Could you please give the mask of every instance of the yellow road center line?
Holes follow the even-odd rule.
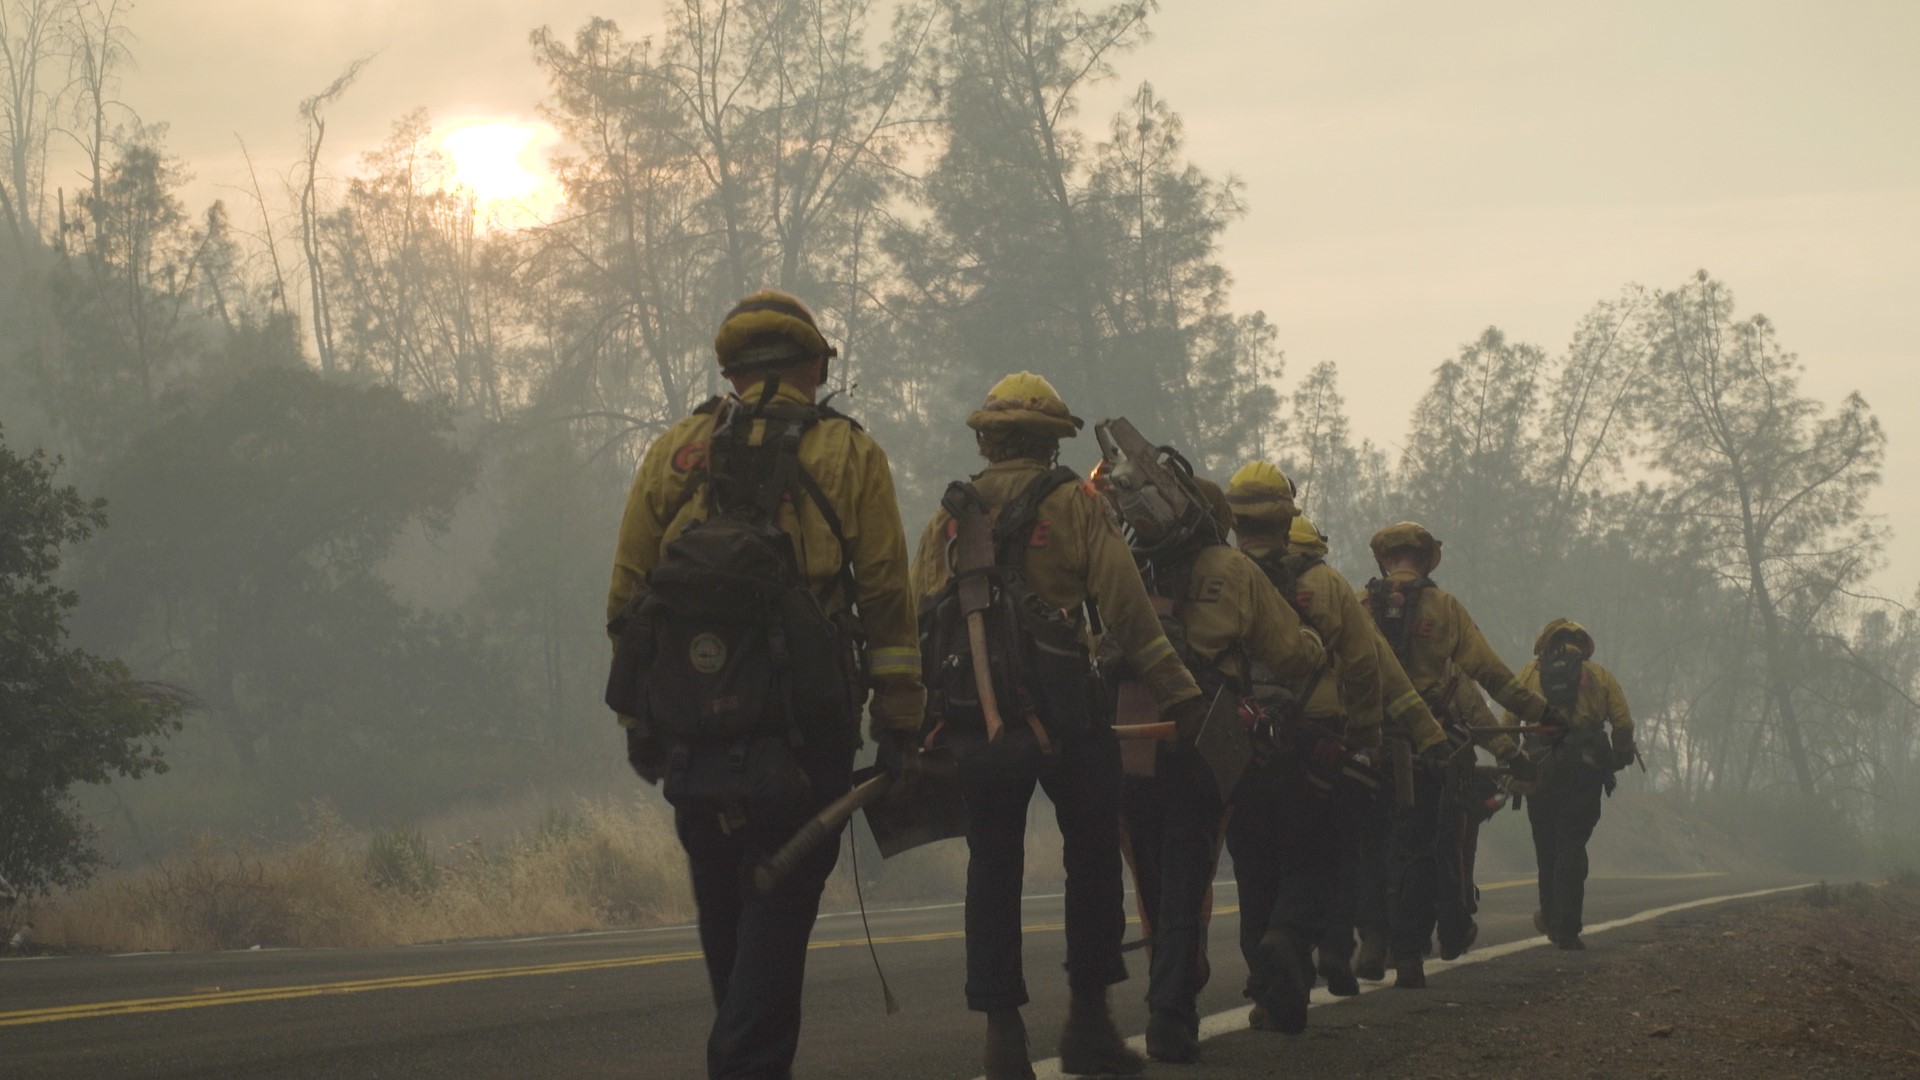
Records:
[[[244,990],[204,992],[165,997],[89,1003],[0,1012],[0,1027],[21,1026],[66,1020],[109,1017],[242,1004],[286,1001],[396,989],[414,989],[510,978],[625,969],[699,960],[703,954],[696,950],[635,957],[612,958],[492,968]],[[904,935],[873,937],[875,945],[939,942],[964,938],[963,929]],[[1615,880],[1680,880],[1724,876],[1714,871],[1697,873],[1611,878]],[[810,951],[865,946],[865,937],[811,942]],[[1530,877],[1481,885],[1482,892],[1535,884]],[[1023,933],[1040,933],[1064,930],[1064,922],[1024,925]],[[1239,912],[1237,905],[1216,906],[1212,915],[1224,917]]]
[[[303,985],[194,993],[174,996],[90,1003],[0,1012],[0,1027],[20,1026],[65,1020],[109,1017],[231,1005],[284,1001],[397,989],[413,989],[509,978],[624,969],[700,960],[702,955],[698,950],[651,955],[481,969]],[[963,929],[915,934],[874,937],[874,944],[912,944],[962,939]],[[810,951],[866,946],[865,937],[810,942]],[[1064,922],[1023,926],[1023,933],[1040,933],[1064,930]],[[1233,914],[1240,909],[1231,906],[1215,909],[1215,915]]]

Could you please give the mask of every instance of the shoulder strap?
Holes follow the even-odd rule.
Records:
[[[1058,488],[1079,481],[1079,475],[1067,467],[1054,467],[1038,475],[1012,500],[1002,507],[994,529],[995,548],[998,562],[1007,565],[1023,562],[1033,529],[1038,523],[1040,505]]]

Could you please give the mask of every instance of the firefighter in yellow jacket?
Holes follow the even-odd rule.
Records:
[[[1430,709],[1449,730],[1449,742],[1431,750],[1470,753],[1471,737],[1459,719],[1455,700],[1461,679],[1476,681],[1501,705],[1530,723],[1539,721],[1549,707],[1537,693],[1524,687],[1497,655],[1460,601],[1433,582],[1431,575],[1441,560],[1441,544],[1427,529],[1410,521],[1382,529],[1371,538],[1371,547],[1382,574],[1368,584],[1365,604],[1377,627]],[[1396,824],[1391,888],[1392,956],[1398,988],[1416,989],[1425,987],[1424,956],[1437,925],[1441,957],[1452,960],[1470,947],[1478,933],[1467,898],[1471,896],[1463,810],[1448,806],[1437,769],[1417,772],[1415,807]],[[1518,747],[1507,741],[1497,747],[1519,780],[1531,778],[1531,762]]]
[[[1376,634],[1349,582],[1325,561],[1326,548],[1309,519],[1295,514],[1293,484],[1277,466],[1261,460],[1240,467],[1229,482],[1228,497],[1234,509],[1237,543],[1263,570],[1326,644],[1330,664],[1293,709],[1308,730],[1325,732],[1359,754],[1353,762],[1342,762],[1338,747],[1328,743],[1316,763],[1322,774],[1306,787],[1319,797],[1302,805],[1324,823],[1316,832],[1326,840],[1320,859],[1297,866],[1287,890],[1313,890],[1318,894],[1317,933],[1309,945],[1318,953],[1317,974],[1337,997],[1360,993],[1351,964],[1361,838],[1379,784],[1373,765],[1381,746],[1383,668]],[[1417,695],[1403,696],[1395,703],[1402,714],[1419,700]],[[1247,875],[1241,874],[1244,902]]]
[[[1234,517],[1220,488],[1208,479],[1168,472],[1171,482],[1182,484],[1190,504],[1188,519],[1170,533],[1131,521],[1143,578],[1172,640],[1207,699],[1224,689],[1237,700],[1251,696],[1255,669],[1264,680],[1301,688],[1324,667],[1324,647],[1253,561],[1226,543]],[[1205,764],[1186,740],[1177,743],[1136,747],[1152,756],[1152,776],[1128,776],[1123,804],[1125,825],[1150,952],[1148,1054],[1158,1060],[1185,1064],[1199,1059],[1197,997],[1207,977],[1205,930],[1224,807]],[[1253,970],[1247,991],[1260,1007],[1285,1013],[1272,999],[1281,993],[1262,943],[1271,922],[1252,913],[1274,911],[1269,892],[1260,892],[1251,863],[1238,874],[1243,905],[1242,945]],[[1283,931],[1311,912],[1287,911]],[[1254,857],[1244,846],[1236,849],[1236,866]],[[1303,1008],[1306,988],[1294,980]],[[1137,538],[1154,535],[1151,545]]]
[[[1106,988],[1126,977],[1120,951],[1125,924],[1119,830],[1122,767],[1109,716],[1075,723],[1064,715],[1089,707],[1098,684],[1059,678],[1053,686],[1011,688],[1036,701],[1034,722],[1050,744],[1042,764],[1034,769],[961,769],[967,795],[969,856],[966,913],[966,996],[969,1009],[987,1014],[985,1073],[993,1080],[1015,1080],[1033,1076],[1021,1008],[1030,1000],[1021,963],[1021,893],[1028,806],[1036,785],[1044,787],[1053,803],[1063,842],[1069,1012],[1058,1044],[1062,1069],[1069,1074],[1126,1075],[1140,1072],[1145,1064],[1120,1038],[1109,1011]],[[1006,548],[1019,562],[1017,581],[1049,618],[1067,619],[1084,644],[1095,620],[1140,676],[1158,709],[1184,730],[1197,730],[1206,713],[1199,689],[1161,627],[1126,542],[1093,487],[1057,467],[1060,439],[1075,436],[1082,425],[1045,378],[1024,372],[1002,379],[968,420],[988,467],[970,482],[1002,531],[1020,530]],[[944,505],[927,524],[912,566],[912,592],[936,619],[953,575],[949,552],[957,534],[952,513]],[[947,737],[952,715],[930,715],[929,745]],[[944,658],[928,653],[928,665],[944,669]],[[1079,702],[1063,700],[1062,694],[1082,694]]]
[[[1536,927],[1561,949],[1582,949],[1584,887],[1588,872],[1586,845],[1600,817],[1602,793],[1612,794],[1613,774],[1636,761],[1632,717],[1618,680],[1605,668],[1592,660],[1595,641],[1582,625],[1560,617],[1547,624],[1534,644],[1535,659],[1518,674],[1521,685],[1544,696],[1563,716],[1569,728],[1563,735],[1534,740],[1543,752],[1538,781],[1526,803],[1538,865],[1539,910],[1535,914]],[[1509,724],[1520,719],[1510,713]]]
[[[706,1049],[711,1078],[788,1076],[799,1036],[805,957],[822,890],[840,845],[824,843],[768,895],[750,887],[751,871],[819,807],[848,789],[862,703],[884,759],[897,760],[912,744],[925,705],[904,539],[887,456],[856,423],[814,402],[834,353],[801,300],[770,290],[745,297],[724,317],[715,339],[716,359],[735,393],[711,401],[651,443],[634,479],[619,533],[607,609],[617,634],[616,682],[630,633],[654,643],[641,651],[644,688],[632,715],[622,715],[631,765],[649,782],[665,781],[689,863],[702,947],[717,1011]],[[702,626],[701,562],[716,556],[712,538],[755,509],[791,543],[787,589],[811,592],[826,620],[774,650],[792,652],[786,675],[748,662],[767,653],[774,632],[756,627],[757,639],[729,638],[737,611]],[[793,704],[744,717],[744,733],[702,729],[700,717],[672,704],[701,695],[712,704],[783,697]],[[728,760],[736,751],[744,774],[789,794],[757,800],[727,787]],[[857,675],[862,639],[872,701]],[[662,644],[690,626],[695,632],[677,650]],[[782,695],[769,679],[790,679],[791,696]],[[810,671],[792,672],[807,655],[819,658]]]

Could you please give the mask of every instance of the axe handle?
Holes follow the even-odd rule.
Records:
[[[1126,740],[1172,741],[1178,737],[1176,724],[1170,721],[1125,725],[1115,725],[1112,730],[1116,738]]]
[[[1001,740],[1005,723],[1000,714],[991,671],[984,612],[974,611],[967,614],[966,622],[975,681],[984,718],[988,741],[992,743]]]
[[[754,877],[756,886],[761,893],[767,893],[805,857],[816,849],[849,820],[856,811],[882,797],[891,786],[892,777],[883,773],[860,784],[826,806],[815,816],[803,824],[790,839],[756,868]]]

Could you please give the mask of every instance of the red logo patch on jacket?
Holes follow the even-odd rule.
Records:
[[[1047,547],[1050,541],[1051,523],[1049,519],[1038,519],[1033,526],[1028,544],[1029,548],[1037,549]]]
[[[677,450],[672,459],[672,467],[677,473],[686,474],[704,465],[707,460],[707,444],[702,443],[690,443]]]
[[[1436,625],[1433,619],[1419,619],[1414,628],[1414,637],[1429,638],[1434,636]]]
[[[1302,590],[1295,593],[1293,600],[1293,605],[1296,609],[1304,611],[1310,608],[1315,594],[1313,590]]]

